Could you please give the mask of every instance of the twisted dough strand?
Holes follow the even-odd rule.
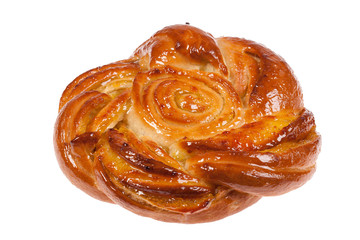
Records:
[[[190,223],[214,221],[235,213],[253,204],[263,196],[279,195],[298,188],[311,178],[315,171],[316,159],[320,151],[321,139],[317,132],[313,114],[304,108],[300,86],[286,62],[268,49],[254,42],[243,39],[226,37],[215,38],[199,29],[185,25],[176,25],[164,28],[141,45],[128,60],[120,61],[90,70],[76,78],[65,90],[60,101],[59,114],[55,125],[54,146],[60,167],[73,184],[97,199],[118,204],[138,214],[164,221]]]

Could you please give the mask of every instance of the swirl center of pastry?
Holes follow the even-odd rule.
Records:
[[[200,112],[204,112],[209,106],[209,104],[205,102],[203,102],[203,100],[201,96],[192,94],[187,92],[183,92],[185,93],[176,94],[176,95],[180,95],[176,100],[178,107],[189,112],[196,113]]]

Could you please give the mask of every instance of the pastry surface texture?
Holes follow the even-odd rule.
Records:
[[[54,138],[55,151],[61,169],[73,184],[94,198],[119,205],[137,214],[168,222],[193,223],[215,221],[238,212],[257,202],[261,197],[280,195],[300,187],[314,175],[322,137],[317,133],[313,114],[304,107],[301,88],[292,71],[283,59],[265,47],[252,41],[231,37],[215,38],[210,34],[189,25],[173,25],[160,30],[136,49],[130,58],[92,69],[82,74],[67,86],[61,97],[58,117],[55,125]]]

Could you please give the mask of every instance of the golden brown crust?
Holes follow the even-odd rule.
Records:
[[[203,70],[211,68],[215,72],[222,74],[227,75],[228,71],[227,67],[225,66],[221,52],[213,36],[197,28],[185,25],[177,25],[166,27],[155,34],[148,40],[145,42],[134,52],[133,57],[139,58],[141,65],[144,70],[148,70],[156,68],[160,68],[166,65],[187,69],[196,69]]]
[[[193,175],[212,183],[227,186],[238,191],[250,193],[259,196],[264,196],[279,195],[288,192],[301,186],[315,173],[315,161],[319,152],[320,136],[313,132],[306,137],[307,138],[300,141],[283,143],[285,146],[278,145],[277,149],[270,149],[266,151],[211,151],[196,155],[186,161],[187,168]]]
[[[97,199],[118,204],[140,215],[168,222],[193,223],[215,221],[240,211],[256,202],[263,196],[279,195],[300,187],[314,175],[322,137],[317,133],[313,114],[304,107],[300,86],[286,62],[268,49],[254,42],[244,39],[225,37],[215,39],[211,34],[187,25],[174,25],[159,31],[139,47],[130,58],[90,70],[76,78],[65,90],[60,100],[59,113],[55,126],[54,139],[55,151],[60,167],[73,184]]]
[[[291,69],[283,59],[268,49],[252,41],[237,38],[224,37],[216,39],[225,57],[224,57],[230,71],[229,79],[233,84],[235,88],[244,99],[245,113],[246,122],[252,122],[261,116],[271,115],[284,110],[300,111],[303,107],[302,91]]]

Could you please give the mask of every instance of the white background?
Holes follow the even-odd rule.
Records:
[[[34,1],[1,1],[0,6],[1,129],[0,206],[0,239],[201,239],[327,239],[359,239],[360,213],[359,182],[359,99],[360,13],[355,1],[202,1],[101,1]],[[53,149],[52,137],[59,99],[65,87],[78,75],[91,68],[129,57],[134,49],[158,30],[166,26],[185,22],[218,36],[236,36],[254,40],[265,45],[283,57],[294,70],[302,86],[306,107],[315,113],[318,130],[323,138],[322,152],[319,157],[317,171],[313,178],[302,188],[281,196],[264,198],[256,204],[240,213],[213,223],[190,225],[164,223],[135,215],[118,206],[94,200],[72,185],[62,173],[58,166]]]

